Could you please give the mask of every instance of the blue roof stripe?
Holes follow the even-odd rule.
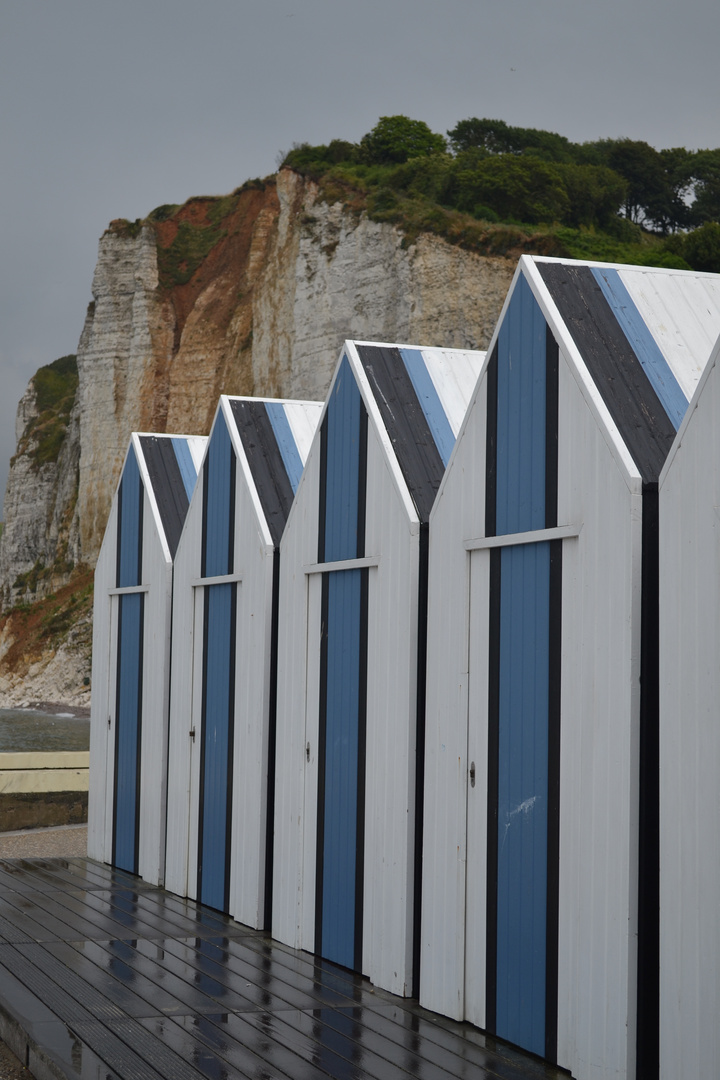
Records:
[[[608,303],[675,429],[679,428],[687,410],[688,402],[667,361],[634,303],[616,269],[593,267],[592,272]]]
[[[455,442],[455,438],[421,351],[416,349],[399,349],[401,356],[436,445],[444,466],[448,464]]]
[[[293,492],[296,493],[303,469],[303,464],[283,404],[276,402],[266,402],[265,406]]]
[[[190,502],[194,490],[197,478],[197,471],[187,441],[181,438],[172,438],[172,443],[183,483],[188,499]]]

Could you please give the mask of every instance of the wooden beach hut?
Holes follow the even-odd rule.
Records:
[[[89,807],[88,814],[88,855],[136,874],[155,884],[162,883],[164,869],[166,781],[173,562],[206,439],[197,437],[132,433],[95,571]]]
[[[483,359],[483,353],[347,341],[343,347],[320,423],[282,540],[278,677],[277,768],[272,933],[280,940],[366,974],[378,985],[403,996],[412,992],[419,894],[426,613],[427,526],[430,510]]]
[[[660,476],[659,497],[660,664],[660,1077],[665,1080],[680,1076],[719,1076],[720,1068],[720,832],[720,339],[708,364]]]
[[[720,328],[720,279],[711,274],[522,257],[431,517],[421,984],[421,1004],[459,1019],[464,1019],[569,1069],[578,1080],[655,1075],[658,1043],[658,564],[658,478]]]
[[[222,396],[176,557],[173,623],[172,698],[170,733],[166,888],[187,895],[259,929],[267,923],[272,857],[272,820],[275,722],[275,677],[279,543],[321,411],[321,404]]]

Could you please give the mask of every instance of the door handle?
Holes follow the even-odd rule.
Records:
[[[195,727],[193,727],[189,732],[189,736],[193,741],[194,743],[196,732]]]
[[[475,787],[476,777],[476,773],[475,762],[473,761],[470,765],[470,773],[469,771],[470,779],[470,783],[471,787]]]

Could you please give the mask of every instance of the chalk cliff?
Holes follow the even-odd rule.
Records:
[[[207,433],[221,392],[323,399],[344,337],[474,348],[486,347],[512,277],[515,260],[482,257],[426,233],[407,245],[399,227],[374,221],[345,203],[322,201],[316,184],[286,169],[263,181],[253,181],[224,198],[195,198],[181,207],[160,207],[143,222],[113,222],[100,241],[91,302],[77,352],[77,393],[57,458],[38,468],[22,445],[35,408],[32,382],[19,406],[17,427],[19,446],[8,480],[4,532],[0,542],[0,593],[3,609],[52,591],[94,565],[131,430]],[[0,657],[0,704],[4,695]],[[0,635],[11,633],[3,620]]]

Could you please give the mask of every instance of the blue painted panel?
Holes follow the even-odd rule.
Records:
[[[117,567],[117,587],[127,587],[141,584],[140,576],[141,572],[142,483],[135,451],[131,445],[126,461],[121,480],[119,491],[120,510]]]
[[[142,688],[142,641],[144,601],[143,593],[119,596],[116,731],[116,746],[114,808],[114,861],[117,866],[130,872],[136,872],[136,839],[137,827]]]
[[[547,894],[549,613],[550,547],[548,543],[504,548],[502,552],[500,621],[499,733],[498,746],[498,846],[496,1034],[540,1055],[545,1051],[546,910]]]
[[[228,583],[205,587],[206,653],[203,692],[203,799],[201,811],[202,830],[201,841],[201,902],[221,910],[225,910],[227,856],[231,839],[228,833],[228,804],[232,777],[234,661],[233,653],[236,585]]]
[[[532,530],[545,527],[545,437],[546,415],[546,322],[524,276],[520,275],[510,301],[498,338],[497,465],[497,534]]]
[[[273,431],[293,492],[296,493],[303,469],[303,464],[283,405],[276,402],[266,402],[265,406]]]
[[[361,636],[361,604],[362,570],[351,570],[332,573],[328,581],[327,711],[326,716],[324,832],[322,916],[322,952],[324,957],[348,967],[354,967],[358,783],[358,750]]]
[[[667,361],[633,301],[617,270],[595,267],[592,272],[627,339],[638,359],[675,429],[679,428],[689,404]]]
[[[400,353],[444,465],[447,466],[455,443],[455,437],[436,390],[435,386],[427,368],[421,351],[414,349],[399,349]]]
[[[348,360],[344,357],[327,407],[327,471],[325,481],[325,562],[357,557],[358,549],[358,493],[361,413],[364,406]]]
[[[181,438],[173,438],[172,443],[185,490],[189,501],[192,499],[197,477],[197,472],[193,458],[186,440]]]
[[[234,506],[233,477],[234,453],[224,417],[221,412],[217,418],[211,437],[205,462],[206,506],[204,565],[202,571],[204,576],[214,576],[232,573],[232,511]]]

